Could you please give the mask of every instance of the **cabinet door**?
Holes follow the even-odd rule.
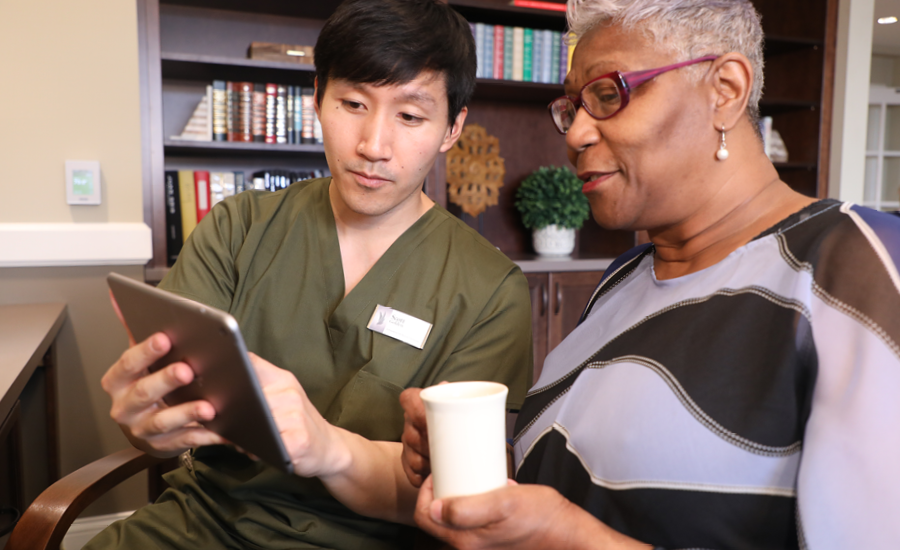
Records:
[[[549,274],[550,305],[547,353],[556,347],[577,325],[582,312],[604,272],[598,271],[592,272],[558,272]]]
[[[532,318],[534,365],[534,375],[533,380],[537,381],[545,358],[548,351],[548,324],[549,302],[549,277],[547,273],[527,273],[526,277],[528,281],[532,307]]]

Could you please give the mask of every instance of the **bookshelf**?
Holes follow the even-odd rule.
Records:
[[[311,65],[252,60],[245,58],[251,40],[313,45],[326,18],[333,12],[340,0],[295,1],[287,0],[138,0],[141,101],[143,144],[145,221],[153,229],[154,255],[144,272],[147,281],[157,281],[167,272],[165,256],[164,170],[182,169],[227,170],[255,170],[266,168],[305,170],[326,168],[323,146],[247,143],[174,141],[169,137],[178,134],[208,84],[214,79],[280,83],[311,87],[315,72]],[[827,186],[837,11],[837,0],[804,0],[790,3],[779,0],[755,0],[766,30],[766,86],[761,112],[772,117],[790,152],[790,162],[775,164],[783,180],[807,195],[825,196]],[[518,182],[540,165],[567,165],[564,141],[553,131],[546,113],[546,103],[563,92],[561,85],[479,79],[467,122],[480,124],[499,139],[507,172],[498,205],[488,209],[481,220],[462,218],[516,260],[530,259],[530,233],[522,225],[512,203]],[[470,21],[564,31],[565,14],[514,7],[504,0],[449,0],[449,4]],[[634,233],[605,231],[590,220],[579,233],[574,261],[614,256],[628,249],[635,241]],[[445,163],[440,158],[426,183],[426,193],[459,216],[459,210],[446,202]]]

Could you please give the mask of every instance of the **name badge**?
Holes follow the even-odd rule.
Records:
[[[432,328],[432,324],[386,306],[378,305],[377,306],[367,326],[370,330],[401,341],[422,350]]]

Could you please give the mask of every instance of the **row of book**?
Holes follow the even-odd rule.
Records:
[[[322,130],[314,109],[314,88],[269,83],[238,82],[215,80],[207,89],[181,134],[171,138],[176,140],[209,141],[252,142],[279,144],[322,144]]]
[[[227,172],[214,172],[202,170],[165,171],[166,238],[167,242],[167,260],[169,266],[173,265],[186,239],[199,222],[211,209],[217,203],[229,196],[251,189],[274,191],[286,188],[294,182],[325,176],[326,171],[316,170],[306,172],[282,170],[266,170],[254,172],[248,180],[243,171]]]
[[[562,33],[557,31],[475,23],[470,23],[476,44],[477,66],[477,78],[484,78],[556,84],[563,82],[570,66],[571,55],[575,45],[575,40],[573,34],[564,40]]]

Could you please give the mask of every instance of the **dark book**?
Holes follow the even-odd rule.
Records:
[[[294,101],[295,87],[290,85],[285,88],[287,89],[286,96],[286,131],[287,143],[292,144],[297,143],[294,132],[294,120],[295,116],[294,107]]]
[[[276,143],[276,107],[277,85],[269,83],[270,84],[266,84],[266,118],[265,143]]]
[[[212,104],[213,130],[213,141],[227,141],[226,100],[226,81],[216,80],[213,81]]]
[[[286,131],[287,113],[286,105],[287,97],[287,87],[284,85],[277,85],[276,106],[276,116],[275,129],[276,143],[283,144],[287,143],[287,135]]]
[[[166,242],[167,264],[170,268],[175,263],[183,245],[183,237],[178,175],[178,171],[165,171],[165,196],[166,218]]]
[[[302,108],[302,88],[298,87],[295,87],[294,106],[294,121],[293,130],[295,138],[294,143],[303,143],[302,138],[303,111]]]
[[[254,85],[252,97],[252,108],[251,119],[252,137],[254,142],[265,142],[266,128],[266,95],[265,84],[258,83]]]
[[[237,111],[239,103],[236,87],[234,82],[226,81],[226,119],[227,141],[231,142],[238,141],[237,136],[237,127],[238,115]]]
[[[239,138],[238,141],[245,142],[253,142],[252,123],[253,82],[241,82],[235,84],[239,90],[238,125],[237,133]]]
[[[303,88],[301,95],[302,122],[301,131],[301,143],[306,144],[315,144],[314,123],[315,116],[314,103],[314,88]]]

